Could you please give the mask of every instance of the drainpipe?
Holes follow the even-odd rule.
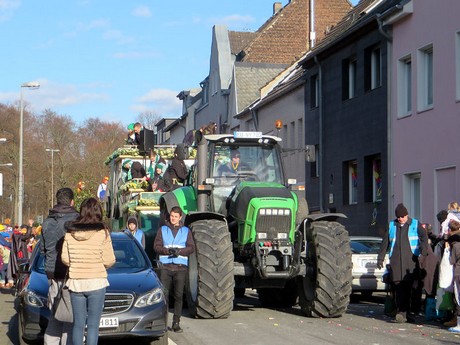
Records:
[[[389,9],[382,14],[377,14],[376,18],[378,25],[378,29],[381,35],[386,39],[387,45],[387,181],[388,185],[387,216],[389,222],[394,203],[394,184],[393,171],[392,148],[392,113],[391,109],[392,101],[391,87],[392,73],[392,35],[383,29],[382,17],[387,14],[400,9],[402,7],[398,5]]]
[[[318,139],[319,145],[319,149],[318,154],[319,156],[317,160],[318,164],[319,176],[320,183],[319,184],[319,193],[320,211],[323,212],[324,208],[323,193],[324,195],[323,180],[324,182],[323,175],[323,117],[322,86],[322,67],[316,54],[313,59],[318,67],[318,73],[319,85],[318,90],[319,110],[318,108],[319,114],[319,135]]]
[[[254,125],[255,131],[258,131],[258,119],[257,112],[254,108],[250,108],[251,115]]]

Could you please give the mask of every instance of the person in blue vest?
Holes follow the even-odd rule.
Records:
[[[125,232],[130,232],[133,236],[142,246],[145,250],[145,236],[144,232],[140,229],[138,229],[138,222],[136,218],[137,217],[131,216],[128,218],[127,225],[127,229],[125,229]]]
[[[389,247],[390,251],[390,274],[389,279],[391,287],[395,297],[397,311],[394,321],[398,323],[410,322],[414,321],[413,317],[409,314],[412,297],[414,281],[420,279],[420,270],[418,256],[428,256],[428,236],[420,221],[409,217],[406,207],[401,203],[396,206],[395,213],[396,219],[390,221],[388,229],[383,237],[382,242],[378,256],[377,266],[380,270],[383,266],[384,258]]]
[[[182,332],[180,325],[180,319],[182,312],[184,288],[188,271],[188,256],[192,254],[195,250],[195,246],[192,234],[189,228],[185,226],[181,220],[183,213],[181,207],[176,206],[171,209],[169,222],[159,228],[154,241],[154,250],[158,255],[161,266],[160,275],[160,279],[166,290],[165,294],[169,298],[172,284],[174,288],[173,294],[174,298],[174,310],[172,328],[173,332]]]

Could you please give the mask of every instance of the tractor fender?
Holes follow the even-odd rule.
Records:
[[[184,222],[186,226],[187,226],[192,223],[201,220],[207,220],[211,219],[216,220],[223,221],[227,224],[227,221],[224,215],[220,213],[204,211],[205,212],[197,211],[191,211],[191,212],[187,214]]]
[[[312,222],[321,220],[322,221],[335,221],[339,218],[347,218],[346,214],[340,213],[311,213],[313,214],[308,214],[308,216],[303,220],[303,224],[305,222]]]

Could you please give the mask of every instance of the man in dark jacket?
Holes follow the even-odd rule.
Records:
[[[174,310],[172,328],[173,332],[182,332],[180,325],[180,318],[182,313],[183,297],[188,269],[188,258],[195,250],[195,246],[191,232],[189,228],[185,226],[181,220],[183,213],[181,207],[175,206],[170,210],[170,221],[165,225],[161,226],[156,235],[154,242],[154,249],[158,256],[161,264],[160,279],[165,288],[168,298],[173,285],[174,289]]]
[[[62,263],[61,256],[63,241],[66,231],[64,225],[67,221],[75,220],[79,215],[74,206],[74,192],[69,188],[62,188],[57,191],[56,196],[57,203],[50,211],[48,216],[44,221],[42,225],[42,239],[40,242],[41,250],[45,255],[45,270],[49,281],[48,302],[48,307],[52,310],[58,292],[60,288],[64,283],[67,271],[67,267]],[[67,344],[67,337],[71,343],[72,324],[58,321],[54,318],[53,313],[51,313],[47,328],[44,337],[44,345],[57,344]]]
[[[389,246],[390,249],[390,264],[391,272],[390,276],[391,286],[394,293],[397,310],[395,321],[399,323],[407,322],[412,320],[407,314],[410,309],[410,304],[413,284],[415,279],[419,279],[420,270],[418,256],[427,256],[427,249],[428,245],[427,234],[421,223],[417,219],[409,218],[407,208],[401,203],[396,206],[395,213],[396,219],[390,222],[387,230],[383,238],[378,258],[377,266],[380,270],[383,266],[384,258]]]
[[[166,171],[164,175],[164,180],[166,187],[166,191],[173,190],[182,186],[187,177],[188,171],[187,167],[185,163],[185,159],[187,158],[186,149],[183,144],[178,144],[174,152],[174,156],[171,162],[171,164]]]

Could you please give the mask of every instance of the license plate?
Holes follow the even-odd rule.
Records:
[[[376,268],[377,264],[377,261],[375,260],[360,260],[360,263],[361,267],[366,268]]]
[[[118,318],[116,317],[111,317],[113,318],[108,317],[104,317],[100,319],[100,323],[99,328],[114,328],[118,327],[119,323]]]

